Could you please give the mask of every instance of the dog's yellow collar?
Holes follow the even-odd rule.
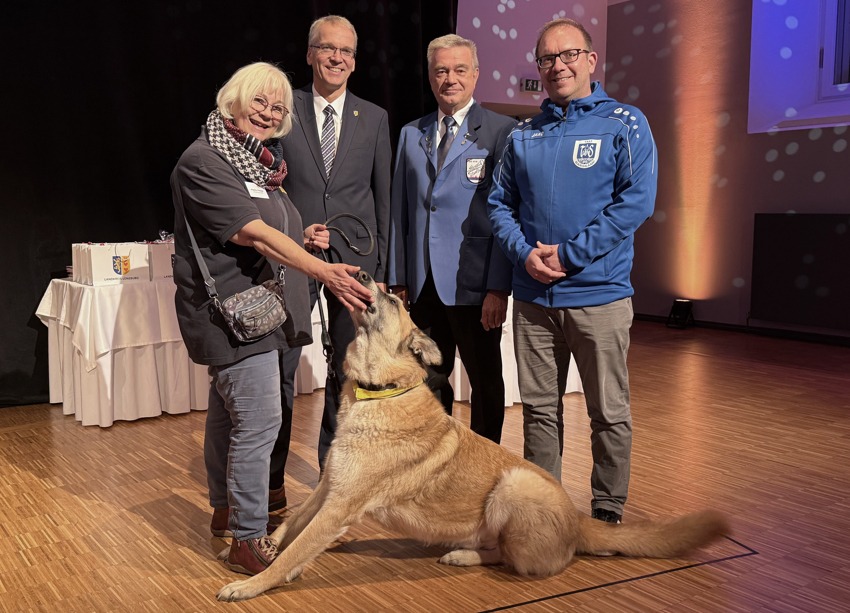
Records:
[[[392,388],[380,390],[370,390],[355,386],[354,388],[356,400],[364,400],[383,399],[390,398],[401,395],[419,386],[422,382],[410,387],[402,388]]]

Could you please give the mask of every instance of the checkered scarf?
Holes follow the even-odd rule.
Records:
[[[223,155],[242,176],[269,191],[274,191],[280,186],[287,173],[287,167],[282,155],[282,146],[279,139],[271,139],[264,145],[261,141],[239,129],[230,119],[224,118],[217,109],[209,114],[206,124],[210,144]]]

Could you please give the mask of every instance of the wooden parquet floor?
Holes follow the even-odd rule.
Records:
[[[630,496],[624,520],[663,517],[711,505],[730,514],[734,531],[731,537],[683,559],[667,560],[581,557],[559,576],[543,580],[522,579],[499,568],[455,568],[435,564],[443,548],[427,547],[385,532],[370,522],[353,527],[333,548],[309,565],[295,583],[244,603],[218,603],[213,595],[235,576],[214,559],[227,542],[210,536],[202,451],[204,412],[117,423],[110,428],[83,427],[55,406],[37,405],[0,409],[0,611],[123,612],[267,611],[424,612],[522,611],[631,612],[850,612],[850,349],[708,329],[671,330],[658,323],[635,322],[630,359],[635,434]],[[298,397],[286,485],[290,505],[300,504],[317,482],[316,446],[322,392]],[[582,394],[566,395],[564,485],[580,510],[589,511],[589,430]],[[522,453],[521,406],[508,408],[502,445],[516,453]],[[468,422],[468,406],[458,403],[455,415]]]

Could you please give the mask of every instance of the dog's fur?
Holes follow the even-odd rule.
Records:
[[[357,279],[375,293],[375,302],[364,312],[353,314],[358,333],[347,351],[345,369],[347,380],[342,393],[338,429],[316,491],[271,535],[281,551],[268,569],[253,577],[224,586],[217,595],[219,600],[232,601],[246,599],[296,579],[306,564],[321,553],[352,524],[367,515],[392,531],[428,543],[440,543],[455,548],[438,562],[458,566],[505,564],[521,575],[543,577],[562,572],[576,553],[601,554],[612,551],[631,556],[673,557],[712,541],[728,529],[723,516],[709,510],[668,521],[609,524],[577,511],[561,485],[546,472],[476,434],[445,413],[440,402],[422,382],[426,374],[425,365],[438,363],[441,355],[433,342],[415,326],[398,298],[382,292],[366,273],[360,272]],[[391,398],[356,400],[355,386],[367,389],[395,388],[411,390]]]

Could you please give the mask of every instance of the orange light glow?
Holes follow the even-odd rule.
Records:
[[[720,220],[712,213],[712,199],[718,196],[717,148],[720,140],[719,118],[724,110],[720,106],[727,97],[719,89],[725,85],[722,71],[728,60],[725,41],[713,39],[726,31],[722,24],[712,23],[723,19],[724,11],[716,3],[704,3],[699,7],[691,4],[677,15],[679,33],[683,36],[684,43],[672,55],[675,81],[682,87],[675,99],[677,124],[677,151],[676,155],[680,208],[670,212],[669,222],[677,225],[676,243],[670,250],[676,254],[673,264],[671,293],[675,296],[697,300],[706,299],[720,292],[716,252],[723,246],[718,244]],[[708,54],[712,61],[705,61]]]

